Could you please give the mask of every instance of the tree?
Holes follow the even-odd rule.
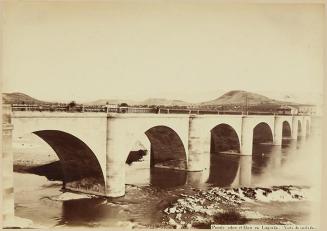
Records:
[[[128,104],[126,103],[122,103],[118,105],[121,107],[128,107]]]
[[[76,106],[76,102],[75,101],[71,101],[68,105],[71,109],[72,108]]]

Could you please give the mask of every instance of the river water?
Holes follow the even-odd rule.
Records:
[[[151,169],[145,168],[140,168],[132,174],[127,175],[126,195],[120,198],[110,199],[85,197],[61,191],[62,183],[58,181],[49,181],[46,177],[25,173],[14,173],[15,202],[15,215],[32,220],[35,227],[70,227],[74,226],[93,227],[132,227],[136,228],[149,227],[166,227],[161,223],[165,214],[163,210],[177,200],[182,195],[192,195],[197,193],[201,190],[208,190],[217,186],[222,187],[257,186],[268,187],[282,185],[292,185],[310,187],[312,196],[310,201],[262,203],[264,204],[248,205],[263,214],[275,217],[281,217],[295,224],[315,224],[319,219],[314,211],[319,203],[321,135],[316,133],[311,136],[297,141],[291,140],[283,140],[283,146],[274,146],[270,144],[255,145],[253,156],[240,157],[236,155],[222,154],[214,156],[212,160],[211,168],[203,172],[188,172],[175,170],[155,168]]]

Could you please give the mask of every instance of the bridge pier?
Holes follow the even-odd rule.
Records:
[[[253,143],[253,127],[251,123],[247,118],[243,117],[242,118],[242,127],[241,131],[240,150],[240,155],[252,155]]]
[[[12,224],[14,217],[14,193],[13,170],[13,161],[12,140],[12,136],[13,126],[11,123],[11,108],[3,107],[2,134],[2,197],[3,195],[2,202],[2,218],[4,228],[8,224]]]
[[[192,171],[187,172],[187,178],[186,183],[194,187],[201,186],[201,184],[202,184],[208,181],[209,177],[209,174],[210,170],[208,169],[201,171],[196,171],[190,172]]]
[[[241,156],[240,158],[239,175],[239,185],[242,186],[250,186],[251,182],[252,170],[252,157],[250,156]]]
[[[296,140],[298,136],[298,121],[296,117],[294,115],[293,117],[292,123],[292,127],[291,138],[295,140]]]
[[[106,196],[111,197],[119,197],[125,195],[125,161],[123,158],[125,151],[126,143],[122,137],[120,133],[121,130],[119,125],[121,125],[115,117],[109,117],[107,124],[107,137],[106,170]]]
[[[282,165],[282,159],[281,148],[283,147],[279,146],[273,146],[271,152],[271,158],[270,162],[271,166],[273,169],[277,169],[281,167]]]
[[[283,133],[283,121],[282,119],[275,116],[274,124],[273,139],[273,145],[278,145],[278,146],[282,145]]]
[[[203,128],[201,125],[201,121],[202,119],[197,117],[193,115],[192,114],[189,118],[188,150],[188,161],[187,170],[190,171],[201,171],[210,166],[210,136],[206,134],[203,132]]]
[[[240,156],[239,162],[239,166],[237,172],[237,173],[233,182],[231,185],[233,187],[246,187],[251,185],[252,171],[252,157],[250,156]]]

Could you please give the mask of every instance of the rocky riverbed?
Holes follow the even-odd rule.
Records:
[[[271,203],[281,203],[303,201],[309,200],[309,187],[285,186],[276,186],[268,188],[259,187],[251,188],[246,187],[226,189],[216,187],[205,191],[201,191],[193,195],[186,195],[182,194],[180,199],[173,203],[168,207],[164,209],[165,216],[162,222],[171,228],[210,228],[210,224],[295,224],[289,220],[267,215],[261,213],[255,208],[265,206]]]
[[[73,226],[135,228],[210,228],[210,224],[270,224],[274,225],[283,224],[316,224],[307,222],[307,216],[311,214],[310,206],[317,198],[313,197],[312,188],[293,186],[258,187],[224,188],[211,186],[200,189],[187,185],[166,189],[150,186],[144,186],[126,185],[126,196],[117,198],[105,198],[61,190],[61,181],[48,181],[45,177],[33,174],[15,173],[15,211],[18,216],[34,221],[30,227],[69,227]]]

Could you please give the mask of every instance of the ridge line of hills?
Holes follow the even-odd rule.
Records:
[[[273,99],[260,94],[245,91],[241,90],[233,90],[226,93],[215,99],[208,101],[197,103],[190,103],[185,101],[172,99],[158,98],[149,98],[145,100],[141,101],[128,100],[112,99],[101,99],[94,101],[88,102],[82,104],[89,105],[104,105],[108,102],[110,104],[117,104],[126,103],[129,105],[133,105],[138,106],[142,105],[147,106],[155,105],[160,106],[197,106],[201,107],[220,106],[242,106],[246,104],[249,106],[276,106],[287,105],[291,106],[302,105],[298,103],[282,101]],[[19,103],[34,104],[46,104],[61,103],[59,102],[48,102],[36,99],[26,94],[18,92],[11,93],[2,93],[2,99],[4,104],[15,104]]]

